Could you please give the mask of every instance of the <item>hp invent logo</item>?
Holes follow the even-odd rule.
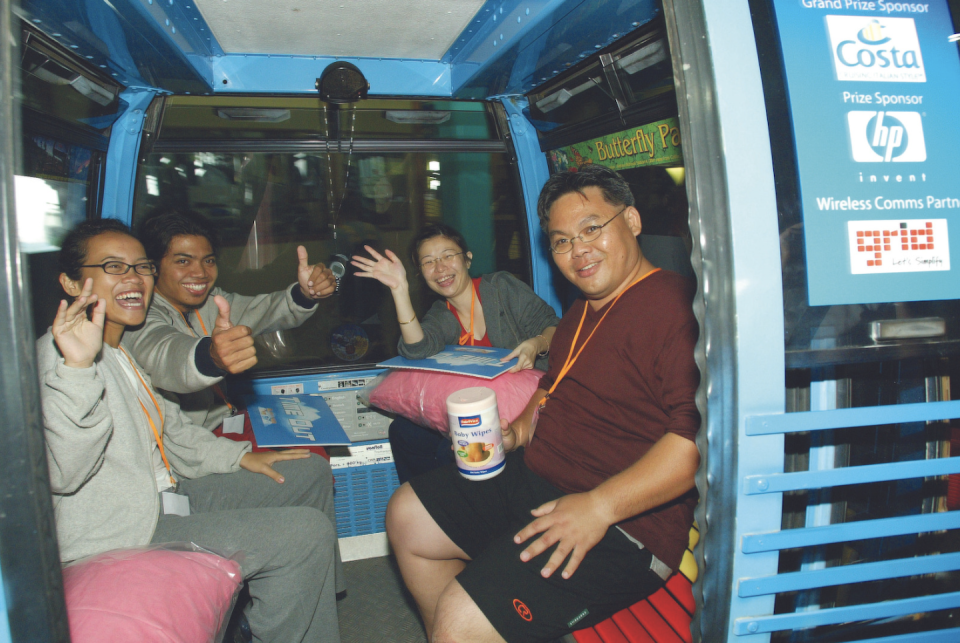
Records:
[[[848,122],[851,144],[854,160],[858,162],[921,162],[926,160],[926,153],[921,116],[916,112],[853,111],[848,113]]]
[[[925,82],[926,77],[914,20],[910,18],[866,18],[858,16],[834,16],[826,16],[837,78],[842,81]]]

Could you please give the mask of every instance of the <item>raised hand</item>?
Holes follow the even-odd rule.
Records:
[[[352,256],[351,264],[358,269],[356,276],[376,279],[393,290],[408,286],[405,269],[399,257],[389,249],[384,250],[385,256],[381,255],[370,246],[363,246],[373,259],[357,255]]]
[[[297,275],[300,288],[305,297],[316,300],[327,297],[334,293],[336,288],[336,280],[331,270],[322,263],[310,265],[308,259],[308,254],[305,246],[298,246],[297,250],[299,261]]]
[[[81,293],[69,307],[66,300],[61,300],[51,329],[56,343],[65,360],[67,366],[75,368],[89,368],[102,348],[105,320],[106,300],[98,300],[98,296],[92,293],[92,279],[88,278],[84,283]],[[87,307],[94,305],[92,319],[87,318]]]
[[[257,362],[256,352],[251,328],[247,326],[234,326],[230,320],[230,306],[226,299],[220,295],[214,295],[214,301],[218,308],[218,313],[211,336],[210,355],[217,367],[231,374],[241,373],[253,367]]]
[[[302,459],[310,457],[310,450],[302,449],[290,449],[282,451],[272,451],[256,453],[247,453],[243,455],[239,464],[243,468],[255,473],[260,473],[269,477],[281,484],[284,482],[284,477],[271,466],[274,462],[298,459]]]

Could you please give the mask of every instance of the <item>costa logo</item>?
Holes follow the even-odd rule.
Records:
[[[914,20],[910,18],[870,18],[855,16],[825,16],[838,80],[844,81],[899,82],[926,82],[926,77]]]
[[[459,418],[459,426],[462,428],[466,428],[479,426],[481,423],[481,419],[479,414],[475,416],[468,416]]]
[[[513,599],[513,605],[519,616],[524,620],[529,622],[533,620],[532,614],[528,607],[519,599]]]

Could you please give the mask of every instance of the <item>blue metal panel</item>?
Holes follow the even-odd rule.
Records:
[[[116,122],[112,128],[105,169],[105,183],[101,216],[105,218],[116,218],[129,224],[132,219],[132,209],[139,148],[143,123],[146,110],[159,91],[151,88],[131,88],[121,93],[121,98],[128,103],[128,108]]]
[[[738,635],[765,633],[781,630],[804,628],[913,614],[960,607],[960,591],[938,595],[900,600],[886,601],[875,604],[827,609],[816,611],[751,618],[740,618],[734,622],[734,632]]]
[[[371,95],[450,97],[451,93],[450,78],[450,66],[436,61],[381,58],[347,58],[300,56],[277,56],[232,54],[213,57],[213,88],[217,92],[276,93],[317,93],[315,83],[327,66],[336,61],[349,62],[359,67],[369,82]]]
[[[799,413],[763,414],[752,415],[747,418],[747,435],[762,435],[825,430],[866,426],[873,426],[914,422],[935,421],[960,417],[960,401],[940,402],[889,405],[876,407],[863,407]]]
[[[846,584],[951,571],[960,569],[960,554],[932,555],[878,562],[838,566],[825,569],[787,573],[756,579],[742,579],[739,583],[739,596],[749,596],[770,594]]]
[[[767,127],[743,127],[743,123],[766,123],[767,119],[749,6],[746,0],[699,3],[707,30],[698,36],[709,42],[711,59],[674,59],[676,68],[707,65],[715,77],[717,92],[703,101],[715,103],[719,116],[722,147],[713,163],[721,166],[726,184],[732,241],[733,278],[729,284],[710,283],[704,285],[705,295],[708,288],[729,288],[736,307],[736,425],[711,438],[723,441],[735,440],[737,476],[766,475],[783,472],[783,436],[747,436],[745,429],[747,415],[783,413],[785,408],[782,296],[777,213],[769,137]],[[743,533],[770,531],[780,528],[781,498],[777,493],[752,496],[739,496],[736,507],[711,507],[717,523],[705,530],[705,538],[720,537],[727,529],[734,530],[736,542]],[[730,621],[725,632],[702,632],[714,640],[764,642],[770,637],[761,633],[747,639],[738,639],[731,620],[745,614],[771,614],[774,606],[773,596],[743,597],[732,595],[729,599]],[[745,554],[737,549],[733,555],[734,577],[761,577],[776,574],[778,563],[777,552]],[[700,200],[701,219],[716,215],[710,209],[712,194],[691,194],[691,200]],[[717,171],[712,167],[694,167],[693,186],[697,185],[696,172]],[[709,246],[715,240],[703,239],[700,244]],[[690,86],[687,92],[698,92],[702,88]],[[708,574],[712,561],[705,560]],[[705,597],[705,609],[712,609]],[[704,265],[705,275],[712,267]]]
[[[960,638],[960,628],[954,628],[950,629],[906,634],[888,637],[865,639],[858,640],[857,643],[956,643]]]
[[[914,534],[952,529],[960,529],[960,511],[859,521],[853,523],[837,524],[810,529],[794,529],[761,533],[747,533],[742,536],[742,552],[749,553],[787,549],[825,544],[908,534]]]
[[[743,480],[743,493],[750,495],[832,487],[845,485],[858,484],[960,473],[960,457],[945,458],[849,467],[827,470],[768,475],[748,476]]]
[[[561,315],[562,307],[553,280],[555,273],[551,270],[552,258],[544,236],[541,232],[536,207],[540,191],[549,176],[545,155],[540,150],[537,133],[521,111],[528,105],[525,98],[500,98],[508,114],[510,129],[518,162],[527,214],[527,220],[530,236],[533,289]]]
[[[58,0],[54,2],[43,0],[22,0],[21,13],[40,30],[126,86],[151,85],[179,93],[203,93],[211,91],[210,56],[221,51],[201,15],[190,0]]]
[[[655,0],[624,0],[620,2],[596,2],[592,0],[489,0],[451,47],[441,61],[453,64],[453,87],[456,97],[475,98],[504,93],[522,94],[576,64],[589,55],[609,45],[631,31],[653,19],[660,12]]]

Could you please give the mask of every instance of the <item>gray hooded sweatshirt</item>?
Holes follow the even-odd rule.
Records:
[[[488,335],[491,345],[498,348],[513,349],[522,342],[540,334],[547,328],[557,325],[560,321],[552,307],[534,293],[530,287],[508,272],[503,271],[483,275],[480,282],[479,293]],[[406,344],[401,337],[398,346],[399,354],[409,359],[425,359],[443,350],[446,345],[456,345],[460,339],[461,327],[457,317],[448,309],[445,299],[434,303],[420,322],[425,338],[414,344]],[[538,357],[535,367],[544,371],[547,367],[547,357]]]
[[[148,311],[145,323],[137,329],[127,329],[122,340],[122,345],[152,376],[154,384],[168,400],[176,402],[193,423],[213,432],[231,412],[223,398],[215,392],[214,387],[224,376],[210,377],[197,369],[195,355],[198,345],[204,337],[203,325],[211,333],[219,311],[213,299],[214,295],[222,295],[232,307],[230,316],[232,324],[249,326],[255,336],[271,331],[293,328],[302,324],[317,310],[317,306],[305,308],[298,305],[291,293],[292,287],[284,290],[253,297],[239,295],[214,288],[203,305],[189,315],[190,325],[173,305],[162,296],[155,295]],[[203,321],[202,327],[196,320],[198,314]]]
[[[153,403],[142,385],[135,389],[119,360],[127,360],[122,352],[105,344],[92,367],[81,369],[66,366],[50,331],[37,341],[39,375],[48,464],[61,559],[66,562],[112,549],[149,544],[155,530],[159,513],[159,499],[152,451],[155,438],[140,403],[149,411],[157,428],[161,426]],[[242,455],[250,451],[250,443],[218,438],[181,415],[177,407],[152,391],[163,412],[163,435],[165,451],[176,478],[198,478],[209,474],[237,472]],[[152,388],[149,377],[140,369],[146,384]]]

